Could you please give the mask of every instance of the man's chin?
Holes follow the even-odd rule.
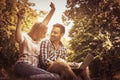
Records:
[[[53,42],[55,40],[51,38],[49,39]]]

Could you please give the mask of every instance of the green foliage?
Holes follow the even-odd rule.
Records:
[[[120,53],[120,39],[119,34],[120,36],[120,6],[118,0],[67,0],[67,9],[64,13],[63,17],[62,18],[65,24],[68,25],[72,20],[73,25],[71,31],[70,29],[69,36],[71,37],[70,44],[70,50],[72,50],[72,52],[67,54],[69,54],[69,61],[71,58],[71,61],[76,61],[78,62],[84,60],[84,58],[86,55],[87,54],[93,54],[97,60],[98,58],[99,60],[101,65],[98,65],[104,67],[101,73],[106,73],[108,70],[109,64],[114,64],[114,57],[118,57],[120,56],[119,51]],[[102,80],[104,80],[105,79],[101,76]],[[94,67],[95,63],[92,67],[93,69]],[[108,64],[107,66],[104,64]],[[100,75],[104,75],[106,74],[102,74]],[[109,80],[110,79],[106,79],[105,80]],[[98,63],[96,62],[95,62],[96,64]],[[100,68],[101,70],[101,67]]]
[[[5,5],[3,6],[1,6],[0,13],[1,11],[0,16],[0,40],[1,38],[0,43],[1,41],[0,46],[0,61],[1,67],[5,67],[9,66],[14,63],[14,61],[15,57],[13,60],[13,57],[16,53],[17,52],[16,49],[15,44],[12,43],[15,43],[14,38],[14,36],[12,35],[15,29],[15,17],[16,17],[15,13],[15,9],[14,7],[16,4],[14,4],[10,1],[6,0],[8,1],[3,0],[1,1],[1,5]],[[11,60],[11,61],[8,60],[12,59]],[[13,1],[15,0],[11,0]],[[15,5],[13,6],[11,5]]]
[[[118,3],[116,1],[112,0],[72,0],[68,0],[66,5],[68,9],[64,12],[63,19],[63,20],[66,25],[68,21],[72,21],[74,25],[73,26],[69,33],[69,36],[72,38],[70,42],[71,49],[73,50],[76,55],[83,54],[91,53],[95,53],[95,55],[102,53],[102,54],[107,53],[108,50],[113,49],[115,45],[113,43],[115,38],[116,39],[117,37],[117,41],[119,38],[118,33],[119,35],[119,25],[120,27],[119,20],[120,16],[119,15],[120,11],[120,7]],[[115,36],[116,33],[116,37]]]

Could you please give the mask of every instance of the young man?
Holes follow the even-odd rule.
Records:
[[[50,35],[50,39],[44,40],[41,42],[40,49],[40,59],[41,67],[45,69],[47,69],[50,65],[52,63],[58,59],[61,58],[65,60],[66,56],[66,47],[62,44],[61,39],[65,33],[65,27],[63,25],[56,23],[58,24],[54,24]],[[89,80],[88,75],[85,75],[84,70],[82,70],[80,74],[80,77],[81,75],[84,79],[85,80]],[[82,72],[82,76],[81,74]]]
[[[51,61],[55,61],[58,57],[59,58],[65,59],[66,55],[66,47],[62,44],[61,39],[65,32],[65,27],[63,25],[56,23],[58,24],[53,25],[53,28],[50,35],[50,39],[43,40],[41,43],[40,48],[40,60],[44,66],[42,67],[46,69],[47,69],[51,62]]]

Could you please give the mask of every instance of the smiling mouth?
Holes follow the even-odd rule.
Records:
[[[51,36],[51,38],[56,38],[53,36]]]

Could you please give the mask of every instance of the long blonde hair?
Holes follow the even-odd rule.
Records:
[[[39,23],[35,23],[32,27],[29,33],[28,33],[32,38],[36,38],[35,37],[37,34],[42,36],[44,32],[45,33],[47,30],[47,26],[44,24],[40,22]],[[40,33],[42,34],[39,34]]]

